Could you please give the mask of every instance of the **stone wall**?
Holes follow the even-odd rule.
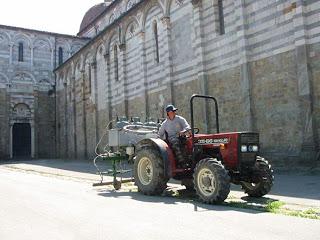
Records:
[[[163,1],[135,1],[135,7],[109,22],[104,21],[105,27],[100,33],[65,64],[57,69],[58,87],[62,92],[66,85],[75,85],[75,125],[67,125],[67,132],[74,128],[75,149],[78,157],[89,157],[92,153],[91,148],[105,131],[106,123],[119,116],[164,117],[164,107],[169,103],[174,103],[179,109],[179,114],[184,115],[190,122],[190,96],[195,93],[212,95],[217,98],[220,110],[220,131],[259,131],[261,138],[261,153],[269,158],[276,166],[315,165],[319,148],[319,69],[319,22],[317,17],[320,12],[320,3],[316,1],[255,1],[231,0],[223,1],[223,13],[219,12],[218,1],[187,1]],[[213,105],[196,101],[195,106],[195,125],[203,131],[215,131]],[[88,76],[80,77],[78,72],[85,71],[88,62],[96,66],[92,71],[92,87],[90,96],[84,91],[82,83],[88,81]],[[115,1],[100,19],[110,17],[114,9],[119,10],[125,1]],[[83,103],[83,96],[86,100],[91,96],[92,102]],[[77,69],[70,74],[65,74],[71,69]],[[62,146],[57,152],[64,152]],[[59,122],[64,122],[62,116]],[[73,104],[70,100],[67,105]]]
[[[77,37],[28,29],[0,25],[0,127],[1,131],[0,142],[0,159],[5,159],[12,158],[14,154],[12,151],[12,130],[15,123],[26,123],[30,124],[31,130],[31,154],[30,158],[51,158],[56,156],[56,133],[59,132],[59,136],[66,138],[66,126],[65,122],[60,122],[55,119],[56,113],[55,108],[56,104],[55,97],[55,77],[53,70],[57,65],[59,61],[59,57],[56,49],[63,48],[63,57],[61,60],[65,61],[87,41]],[[22,43],[23,56],[19,56],[19,47]],[[63,102],[65,98],[59,100],[63,108],[67,101]],[[56,108],[59,109],[58,115],[63,116],[60,106]],[[64,140],[59,146],[63,146],[69,142]]]
[[[310,46],[309,47],[309,56],[310,72],[309,72],[311,80],[311,85],[313,90],[311,95],[312,99],[312,115],[314,116],[314,120],[316,124],[314,127],[314,130],[316,138],[315,140],[317,144],[316,148],[320,149],[320,43],[318,43]],[[316,162],[312,164],[320,166],[320,158],[318,154],[316,160],[318,162]]]
[[[48,95],[48,91],[44,92],[42,91],[37,93],[37,103],[38,101],[37,107],[38,109],[36,118],[37,126],[37,140],[38,138],[37,147],[38,151],[37,152],[38,158],[54,158],[56,154],[55,153],[55,126],[56,128],[55,119],[55,111],[52,110],[55,108],[55,100],[53,95]]]
[[[9,157],[9,151],[8,147],[9,147],[8,141],[9,137],[9,134],[8,129],[9,131],[8,124],[9,126],[7,115],[7,104],[5,104],[7,101],[7,94],[5,89],[0,89],[0,130],[1,134],[0,139],[0,159],[7,158]]]

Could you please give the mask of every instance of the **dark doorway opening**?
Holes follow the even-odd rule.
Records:
[[[14,158],[27,157],[31,158],[31,127],[29,123],[15,123],[13,126],[13,134],[12,132],[13,138],[13,156]]]

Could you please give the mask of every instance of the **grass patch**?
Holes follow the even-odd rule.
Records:
[[[244,209],[248,209],[265,212],[268,212],[276,214],[280,214],[289,216],[300,217],[304,218],[320,220],[320,209],[315,208],[311,208],[306,210],[296,210],[287,208],[285,203],[281,201],[274,201],[270,200],[265,204],[259,204],[247,202],[232,201],[224,203],[222,205],[231,207]]]
[[[286,208],[282,208],[284,209],[280,209],[274,213],[284,214],[283,215],[299,217],[305,218],[312,219],[320,220],[320,209],[315,209],[311,208],[306,210],[293,210]]]
[[[267,203],[265,207],[264,207],[267,212],[276,213],[285,205],[285,203],[280,201],[267,201]]]

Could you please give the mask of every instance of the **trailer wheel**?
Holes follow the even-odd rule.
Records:
[[[146,148],[141,150],[137,153],[136,158],[134,164],[134,174],[135,184],[138,188],[138,191],[146,195],[159,195],[165,190],[167,186],[168,178],[165,177],[164,170],[163,160],[155,149]]]
[[[253,183],[247,182],[241,182],[242,189],[243,189],[245,193],[252,197],[261,197],[267,194],[271,189],[273,185],[274,180],[273,171],[270,164],[269,165],[268,161],[263,158],[259,156],[258,155],[255,167],[255,173],[253,174],[257,174],[258,182]]]
[[[211,158],[207,158],[200,161],[197,165],[195,169],[194,176],[194,183],[195,189],[197,194],[203,202],[212,204],[215,203],[220,203],[224,201],[227,197],[230,191],[230,178],[227,171],[224,167],[218,160]]]

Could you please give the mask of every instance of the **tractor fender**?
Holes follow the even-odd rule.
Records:
[[[165,177],[171,178],[175,169],[174,156],[172,151],[168,145],[165,141],[159,138],[147,138],[149,139],[144,139],[138,142],[135,147],[136,147],[136,152],[143,148],[148,147],[153,147],[157,149],[161,156],[163,160],[164,171],[166,176]]]

